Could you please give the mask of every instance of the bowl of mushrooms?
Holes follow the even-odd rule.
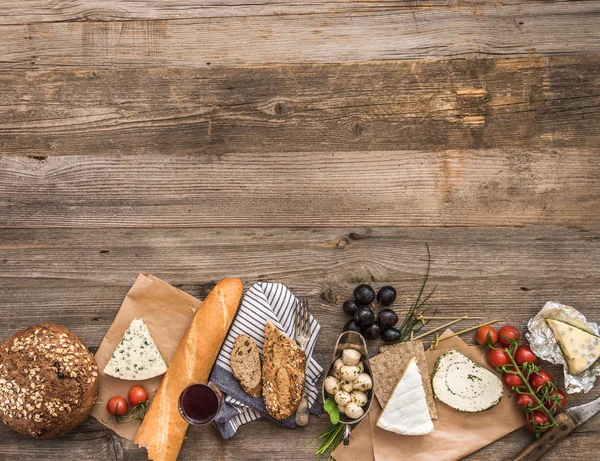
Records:
[[[344,445],[348,446],[350,433],[350,426],[361,421],[370,409],[373,396],[373,386],[367,348],[365,340],[361,334],[353,331],[348,331],[341,334],[336,344],[331,362],[322,388],[323,402],[329,397],[333,398],[338,406],[340,417],[340,423],[345,424]]]

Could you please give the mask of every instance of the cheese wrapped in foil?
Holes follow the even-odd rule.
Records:
[[[600,376],[600,359],[583,373],[576,375],[570,373],[563,353],[556,340],[553,332],[545,319],[555,319],[585,326],[592,332],[598,336],[599,332],[597,324],[586,320],[585,316],[572,307],[551,301],[546,303],[539,313],[528,321],[528,331],[526,335],[532,350],[538,357],[551,363],[563,365],[566,393],[588,392],[594,386],[597,376]]]

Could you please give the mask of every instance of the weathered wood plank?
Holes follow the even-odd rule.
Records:
[[[123,461],[127,459],[119,436],[115,434],[90,417],[85,423],[74,431],[58,439],[40,441],[14,433],[3,424],[0,425],[0,457],[1,461],[40,460],[70,459],[83,461],[88,460]]]
[[[333,151],[542,147],[600,147],[600,55],[560,57],[406,62],[339,65],[306,65],[221,69],[148,69],[132,71],[91,71],[36,72],[0,74],[0,154],[37,156],[126,153],[130,154],[153,153],[171,154],[284,151]]]
[[[407,306],[416,294],[425,268],[425,242],[429,243],[433,257],[431,284],[438,284],[435,300],[445,314],[472,314],[483,309],[522,324],[548,300],[557,300],[579,306],[583,311],[596,312],[595,300],[600,296],[600,266],[594,263],[600,258],[600,227],[569,228],[554,226],[530,226],[521,228],[475,228],[393,227],[311,228],[103,229],[0,229],[0,311],[0,338],[6,337],[14,330],[45,319],[63,324],[78,331],[87,343],[98,345],[116,313],[127,290],[140,271],[149,272],[200,298],[204,297],[217,280],[228,275],[239,276],[248,284],[258,280],[275,280],[284,282],[301,295],[309,298],[319,320],[324,324],[323,357],[327,355],[345,318],[339,307],[359,282],[372,281],[376,286],[392,282],[398,289],[398,306]]]
[[[481,315],[501,318],[520,327],[548,300],[557,300],[577,306],[592,319],[600,317],[596,302],[600,294],[600,267],[595,263],[600,256],[600,227],[574,228],[537,226],[521,228],[383,228],[225,229],[68,229],[52,232],[42,229],[0,229],[0,341],[19,328],[42,321],[59,322],[74,330],[91,346],[97,346],[107,330],[130,284],[141,269],[149,271],[202,298],[215,280],[225,275],[240,275],[248,286],[259,278],[285,282],[299,295],[309,297],[311,310],[323,326],[316,357],[325,364],[345,318],[339,306],[359,281],[370,281],[376,286],[390,283],[398,287],[400,314],[415,295],[424,269],[424,241],[429,242],[433,257],[431,283],[437,285],[433,303],[442,315]],[[211,427],[193,428],[181,454],[182,461],[197,459],[199,452],[219,460],[237,460],[243,451],[245,459],[253,461],[268,459],[313,460],[312,445],[303,446],[328,424],[324,416],[292,434],[263,421],[243,427],[237,437],[223,443]],[[55,460],[58,450],[68,447],[73,459],[143,460],[146,452],[110,436],[92,421],[65,439],[51,442],[29,441],[0,426],[0,458],[10,460],[29,458]],[[584,460],[600,429],[600,419],[595,417],[547,456],[547,460]],[[530,438],[524,429],[466,459],[506,459],[518,452]],[[574,405],[600,395],[598,387],[590,394],[568,398]],[[558,383],[563,383],[557,368],[552,368]],[[371,352],[375,353],[378,343],[372,343]],[[286,445],[280,441],[293,434]]]
[[[598,149],[431,151],[318,153],[234,154],[190,156],[160,155],[130,156],[53,156],[43,159],[24,157],[0,157],[0,227],[145,227],[332,226],[351,225],[450,226],[548,224],[583,225],[599,224],[600,155]]]
[[[259,2],[233,1],[213,3],[191,1],[163,2],[157,0],[90,2],[85,1],[51,2],[36,0],[24,8],[18,0],[4,0],[1,21],[6,25],[0,27],[0,71],[12,70],[81,68],[114,69],[146,67],[261,65],[277,63],[323,63],[418,59],[446,57],[517,56],[536,54],[591,53],[600,52],[600,2],[525,1],[517,0],[498,3],[473,1],[446,4],[437,0],[423,2],[399,1]],[[133,18],[149,20],[105,22]]]

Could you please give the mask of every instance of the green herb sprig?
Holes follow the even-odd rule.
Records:
[[[398,329],[400,333],[400,342],[405,341],[410,338],[411,334],[420,331],[429,321],[422,321],[421,318],[424,313],[430,310],[432,306],[426,304],[436,289],[436,285],[428,295],[423,298],[430,271],[431,263],[431,256],[428,244],[426,242],[427,256],[427,266],[426,273],[424,278],[417,298],[407,313],[401,325]],[[437,313],[437,307],[434,311],[433,316]],[[420,322],[422,324],[417,328],[415,328]]]
[[[342,441],[344,432],[344,425],[339,422],[340,415],[338,406],[334,399],[328,398],[324,403],[323,409],[330,415],[331,426],[318,437],[318,446],[315,454],[320,461],[325,456],[327,452],[331,453]],[[327,458],[328,461],[332,461],[333,459],[330,453]]]

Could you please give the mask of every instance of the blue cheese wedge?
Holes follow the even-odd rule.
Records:
[[[580,328],[555,319],[546,319],[561,350],[571,374],[580,374],[586,370],[597,361],[600,356],[600,337],[593,334]]]
[[[167,370],[167,366],[160,353],[146,325],[142,319],[134,319],[126,331],[120,343],[113,353],[110,360],[104,369],[104,374],[125,380],[143,380],[152,378],[164,374]]]
[[[481,366],[456,350],[451,350],[438,357],[432,378],[432,386],[435,397],[450,407],[460,411],[473,413],[487,410],[495,406],[501,401],[504,391],[503,384],[499,377],[487,369]]]
[[[430,434],[433,431],[434,427],[431,419],[420,372],[414,357],[409,362],[392,395],[380,416],[377,422],[377,426],[385,430],[399,434],[413,436]]]

